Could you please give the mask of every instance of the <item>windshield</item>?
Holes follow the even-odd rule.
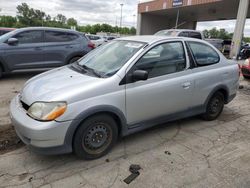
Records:
[[[0,37],[0,43],[2,43],[6,41],[8,39],[14,34],[12,33],[14,33],[18,30],[14,30],[12,31],[7,33],[1,36]]]
[[[159,36],[177,36],[177,33],[179,32],[175,31],[163,30],[161,31],[160,31],[154,34],[154,35]]]
[[[84,68],[90,69],[94,71],[100,75],[102,77],[109,77],[115,74],[131,57],[143,47],[145,43],[130,41],[113,41],[96,49],[90,53],[80,60],[79,59],[78,65]]]

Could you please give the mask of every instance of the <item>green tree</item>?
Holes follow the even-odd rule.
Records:
[[[15,17],[9,16],[0,16],[0,26],[3,27],[15,27],[17,23],[17,19]]]
[[[77,26],[77,20],[76,20],[73,18],[69,18],[67,21],[67,25],[70,26]]]
[[[56,19],[59,23],[64,24],[66,24],[67,19],[64,15],[60,14],[59,13],[56,17]]]

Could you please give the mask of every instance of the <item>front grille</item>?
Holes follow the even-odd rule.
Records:
[[[21,100],[22,101],[20,101],[23,108],[24,108],[27,112],[30,106],[25,103]]]

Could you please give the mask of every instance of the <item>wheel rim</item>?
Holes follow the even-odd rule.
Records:
[[[223,105],[222,102],[221,98],[219,97],[214,97],[210,104],[209,111],[210,114],[213,115],[218,115],[216,114],[220,113],[221,110]]]
[[[95,124],[90,126],[84,135],[82,139],[82,147],[90,154],[97,154],[101,153],[106,150],[109,146],[112,140],[112,131],[108,125],[104,123],[97,123]]]

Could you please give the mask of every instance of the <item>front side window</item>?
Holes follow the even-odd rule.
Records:
[[[39,43],[43,42],[42,37],[43,31],[39,31],[39,30],[37,31],[26,31],[19,33],[12,37],[19,39],[18,40],[19,44],[35,43]]]
[[[145,45],[145,43],[132,41],[113,41],[96,49],[89,53],[81,59],[78,63],[78,65],[84,68],[89,69],[96,72],[97,73],[102,77],[109,77],[115,74],[120,68],[124,66],[127,61],[137,52]]]
[[[74,34],[65,32],[55,31],[45,31],[45,42],[66,42],[74,40],[77,38],[78,38],[78,36]]]
[[[171,42],[167,43],[161,44],[155,47],[150,50],[142,57],[140,59],[136,64],[135,67],[138,70],[144,70],[148,72],[148,77],[151,78],[160,76],[177,72],[183,71],[186,67],[186,63],[185,54],[182,42]]]
[[[219,56],[215,50],[211,47],[203,43],[195,42],[188,42],[189,46],[190,46],[191,50],[192,51],[196,62],[198,66],[204,66],[218,63],[220,59]]]

